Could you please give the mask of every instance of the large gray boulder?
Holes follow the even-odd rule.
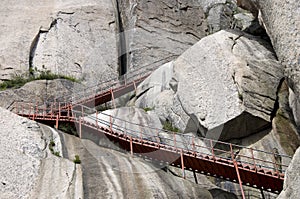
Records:
[[[83,194],[81,174],[81,166],[75,166],[73,162],[66,159],[53,156],[48,148],[48,143],[52,140],[54,141],[56,146],[60,145],[59,140],[57,140],[49,128],[44,128],[35,122],[18,116],[0,107],[0,133],[1,137],[0,144],[0,150],[1,154],[0,163],[0,169],[1,183],[0,188],[1,194],[1,198],[71,198],[82,198]],[[55,151],[58,152],[61,154],[61,151]]]
[[[94,0],[58,1],[47,0],[42,2],[36,0],[32,1],[25,0],[21,2],[13,0],[14,1],[4,1],[1,10],[0,18],[1,22],[0,39],[1,43],[0,52],[0,72],[1,80],[11,79],[11,75],[28,72],[29,68],[40,70],[50,70],[55,73],[73,76],[79,79],[83,78],[86,82],[109,79],[117,76],[117,40],[115,36],[116,28],[116,22],[114,14],[115,8],[110,0],[98,1]]]
[[[296,198],[299,197],[300,193],[299,185],[300,183],[300,173],[299,175],[300,167],[300,148],[298,148],[292,160],[290,165],[287,170],[285,177],[284,183],[283,190],[278,197],[278,199]]]
[[[209,34],[224,29],[232,28],[233,18],[233,10],[236,5],[235,1],[218,0],[210,1],[196,1],[184,0],[179,2],[171,0],[155,0],[150,1],[146,0],[139,1],[135,0],[117,0],[120,13],[120,24],[122,27],[120,37],[123,42],[121,54],[124,59],[122,59],[125,70],[131,70],[144,67],[148,67],[154,68],[175,59],[191,46],[205,36]]]
[[[267,32],[270,38],[274,48],[279,60],[285,68],[287,77],[288,77],[288,82],[291,89],[290,96],[290,104],[293,109],[297,126],[300,127],[300,113],[299,109],[300,105],[299,99],[300,95],[300,74],[299,70],[300,62],[300,36],[299,32],[300,22],[300,2],[297,0],[292,0],[285,2],[278,0],[257,0],[255,1],[241,0],[237,2],[245,8],[257,14],[260,20]]]
[[[173,124],[184,132],[197,132],[204,136],[226,140],[232,138],[237,138],[246,136],[259,131],[266,127],[270,123],[273,112],[276,99],[277,88],[283,75],[280,64],[276,60],[275,56],[271,49],[270,45],[263,40],[240,32],[221,31],[204,38],[184,53],[175,61],[165,65],[162,68],[155,72],[139,86],[137,93],[136,107],[150,107],[155,109],[161,120],[169,119]]]

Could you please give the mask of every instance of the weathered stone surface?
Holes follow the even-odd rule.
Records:
[[[277,88],[283,75],[280,64],[276,60],[271,48],[267,43],[260,39],[240,32],[233,32],[221,31],[204,38],[179,57],[173,64],[165,65],[161,71],[169,71],[163,73],[168,75],[157,75],[158,72],[153,73],[145,83],[140,85],[138,91],[137,95],[141,100],[137,99],[136,105],[142,107],[157,107],[160,118],[168,118],[173,124],[184,132],[197,131],[203,135],[218,139],[224,139],[235,138],[246,136],[256,132],[265,127],[270,121],[276,98]],[[161,105],[167,105],[166,112],[161,113]],[[151,98],[143,97],[143,95],[153,96]],[[159,88],[163,94],[158,94]],[[155,84],[157,90],[153,89]],[[206,52],[210,52],[209,56]],[[164,79],[168,76],[168,80]],[[153,83],[149,83],[151,79]],[[166,86],[169,82],[170,86]]]
[[[116,29],[116,25],[114,13],[115,9],[109,0],[101,1],[93,1],[69,2],[69,4],[63,3],[59,3],[56,8],[51,24],[45,31],[41,30],[39,34],[32,53],[32,67],[41,70],[50,70],[62,74],[73,76],[77,78],[82,78],[90,83],[95,83],[99,80],[103,81],[117,76],[118,63],[117,46],[117,42],[115,34]]]
[[[117,41],[115,36],[116,28],[115,16],[114,15],[115,9],[110,0],[101,1],[91,0],[85,1],[81,0],[69,1],[48,0],[43,2],[26,0],[21,2],[15,1],[4,1],[0,13],[1,22],[0,39],[1,43],[0,52],[1,79],[11,79],[11,74],[18,73],[23,73],[28,71],[30,66],[42,70],[50,70],[54,73],[58,73],[72,76],[83,79],[89,82],[112,78],[113,76],[117,76]]]
[[[299,189],[300,177],[299,170],[300,172],[300,148],[298,148],[292,160],[290,165],[287,170],[284,182],[283,190],[278,197],[278,199],[296,198],[299,197],[300,193]]]
[[[14,102],[22,101],[34,103],[38,102],[42,104],[47,101],[53,102],[54,100],[59,101],[65,102],[65,101],[70,99],[74,95],[74,89],[81,88],[83,87],[77,83],[74,83],[67,80],[59,79],[61,80],[41,80],[30,82],[26,84],[22,87],[18,89],[1,91],[0,94],[0,106],[12,110],[14,107]]]
[[[125,45],[122,53],[128,53],[127,60],[128,69],[143,67],[154,65],[158,66],[175,58],[190,46],[206,35],[207,27],[203,10],[196,1],[188,1],[178,2],[170,0],[150,1],[142,0],[144,1],[129,0],[125,1],[119,1],[120,13],[122,20],[123,29],[124,33]]]
[[[142,67],[152,67],[159,66],[176,58],[192,45],[208,34],[218,31],[222,29],[227,29],[232,27],[233,17],[233,7],[237,7],[235,1],[216,0],[212,1],[189,1],[191,0],[177,1],[170,0],[148,1],[144,0],[142,1],[130,0],[122,1],[118,0],[118,4],[120,9],[120,22],[123,40],[123,48],[121,54],[124,55],[123,66],[130,70]]]
[[[217,188],[204,177],[198,178],[198,185],[187,180],[183,180],[182,178],[173,176],[173,174],[168,172],[164,172],[161,165],[155,165],[136,157],[131,158],[129,154],[121,153],[117,151],[105,148],[101,148],[89,140],[75,138],[75,137],[65,134],[61,134],[62,139],[67,149],[64,154],[64,156],[74,157],[74,155],[78,153],[82,162],[84,186],[85,194],[85,198],[105,198],[109,197],[124,198],[206,198],[229,198],[234,198],[234,195]],[[218,197],[213,197],[215,192],[219,192]]]
[[[0,108],[0,132],[1,136],[0,145],[0,150],[1,154],[0,163],[1,185],[0,184],[1,198],[75,198],[82,198],[82,181],[80,176],[81,166],[75,167],[73,162],[52,155],[48,149],[48,143],[52,137],[51,132],[47,132],[40,127],[37,123],[24,118],[22,118],[4,109]]]
[[[293,108],[293,112],[295,116],[296,122],[298,127],[300,127],[299,103],[300,91],[300,73],[299,69],[300,63],[300,36],[299,32],[300,22],[300,2],[297,0],[293,0],[286,2],[278,0],[260,0],[254,1],[241,0],[240,2],[243,4],[251,4],[252,6],[249,5],[245,7],[257,13],[260,12],[259,18],[263,24],[271,40],[279,60],[285,68],[288,78],[289,85],[292,90],[290,98],[290,104]]]

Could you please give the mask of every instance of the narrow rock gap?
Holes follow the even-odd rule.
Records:
[[[36,49],[40,39],[40,35],[43,33],[48,32],[44,30],[40,30],[42,29],[40,28],[37,34],[33,40],[30,47],[29,54],[29,71],[31,71],[30,69],[34,68],[33,67],[33,61]],[[33,75],[33,72],[30,72],[31,75]]]
[[[121,76],[127,73],[127,64],[128,66],[127,59],[128,53],[127,53],[126,34],[124,30],[124,27],[121,14],[120,5],[119,0],[115,0],[115,7],[116,11],[115,11],[117,26],[118,30],[118,34],[119,40],[117,44],[118,48],[118,68],[119,76]]]
[[[29,67],[30,75],[33,75],[33,71],[30,69],[33,69],[33,61],[35,54],[36,49],[40,40],[41,34],[46,33],[48,33],[50,29],[56,26],[57,25],[57,21],[60,18],[56,19],[53,19],[48,29],[43,29],[41,26],[37,34],[34,38],[31,44],[29,52]]]
[[[283,83],[284,83],[285,79],[286,78],[282,78],[280,81],[280,83],[278,85],[276,92],[276,99],[274,105],[274,107],[271,113],[270,117],[270,121],[272,121],[276,115],[277,112],[279,108],[279,92],[281,88]]]

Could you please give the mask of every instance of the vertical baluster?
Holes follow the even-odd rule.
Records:
[[[210,144],[212,155],[215,162],[215,155],[213,146],[213,142],[214,141],[210,140]]]
[[[133,156],[133,145],[132,136],[130,136],[130,146],[131,156]]]
[[[252,156],[253,164],[256,172],[257,170],[256,164],[253,151],[252,147],[250,148],[251,154],[251,158]]]
[[[182,176],[185,180],[185,170],[183,169],[185,169],[184,162],[183,156],[184,158],[183,154],[183,150],[181,148],[180,152],[181,156],[181,162],[182,172]]]

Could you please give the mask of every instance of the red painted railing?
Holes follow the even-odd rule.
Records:
[[[80,137],[85,138],[89,138],[89,133],[105,136],[110,140],[131,153],[176,166],[180,166],[183,171],[187,169],[237,182],[242,186],[242,184],[255,187],[277,193],[281,191],[283,185],[284,173],[292,157],[259,150],[253,148],[199,137],[192,135],[187,135],[170,132],[137,124],[109,115],[97,112],[93,109],[79,104],[74,105],[67,103],[50,103],[42,105],[20,102],[14,104],[14,111],[21,116],[38,121],[50,122],[54,123],[58,127],[59,122],[70,122],[75,123]],[[278,162],[274,160],[275,155],[281,157],[282,163]]]

